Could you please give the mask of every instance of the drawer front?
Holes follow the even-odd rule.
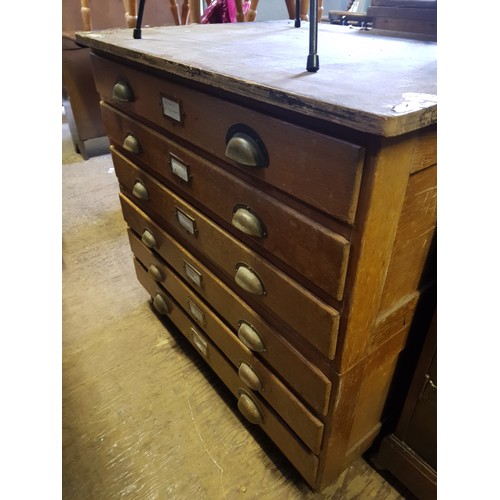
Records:
[[[151,279],[143,268],[139,267],[136,271],[139,281],[154,300],[154,308],[171,321],[203,357],[208,364],[228,388],[238,399],[238,407],[247,420],[260,426],[308,482],[312,484],[317,474],[318,460],[287,427],[281,419],[263,400],[259,395],[249,390],[243,385],[234,368],[224,357],[200,328],[187,316],[173,299],[157,284]],[[248,397],[253,402],[253,406],[248,405]]]
[[[233,166],[345,222],[353,223],[359,189],[364,151],[362,147],[312,131],[169,81],[93,55],[93,63],[97,89],[102,99],[127,112],[140,116],[183,139],[188,141]],[[117,92],[123,87],[129,90],[129,101],[125,92]]]
[[[107,134],[112,142],[127,149],[125,154],[144,163],[160,180],[168,182],[175,190],[179,190],[207,208],[220,219],[227,229],[244,242],[260,252],[262,248],[288,265],[286,271],[290,274],[298,273],[333,297],[341,300],[349,252],[349,242],[343,237],[338,235],[260,191],[212,163],[195,154],[103,103],[101,108]]]
[[[325,355],[332,358],[337,336],[339,316],[337,311],[323,302],[267,261],[251,250],[150,176],[119,156],[113,155],[115,168],[122,191],[156,220],[161,220],[176,239],[211,261],[223,274],[226,282],[231,284],[245,300],[259,309],[263,308],[271,315],[275,315],[302,336]]]
[[[154,275],[150,271],[152,266],[141,260],[135,255],[135,266],[142,266],[147,269],[149,274],[175,299],[177,303],[198,325],[236,367],[242,383],[247,389],[260,393],[263,397],[277,412],[290,427],[314,453],[319,454],[323,432],[323,423],[309,412],[296,396],[292,394],[282,381],[260,362],[251,352],[192,290],[185,285],[168,266],[157,261],[154,265]],[[161,272],[161,276],[156,275],[157,271]]]
[[[129,227],[129,238],[132,250],[148,268],[152,265],[160,266],[161,262],[156,257],[156,252],[180,275],[193,290],[210,304],[216,305],[217,311],[240,337],[247,346],[261,358],[267,361],[311,408],[322,415],[326,415],[331,389],[331,383],[322,372],[308,361],[294,348],[287,342],[252,309],[198,260],[178,243],[125,197],[120,195],[124,218]],[[147,242],[148,246],[154,240],[153,252],[147,253],[145,247],[138,242],[138,237],[142,237],[145,231],[154,239]]]

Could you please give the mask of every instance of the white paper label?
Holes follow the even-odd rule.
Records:
[[[189,279],[197,286],[201,288],[202,286],[202,277],[201,273],[188,263],[184,262],[185,273],[188,278]]]
[[[178,102],[167,98],[162,96],[162,102],[163,114],[168,117],[180,123],[181,121],[181,115],[180,106]]]
[[[199,324],[203,325],[205,324],[205,320],[203,311],[197,306],[188,298],[188,304],[189,310],[192,315]]]
[[[208,351],[208,345],[206,340],[193,328],[191,328],[191,331],[193,335],[192,337],[195,345],[200,352],[204,357],[207,357]]]
[[[196,224],[194,220],[183,212],[181,210],[177,209],[176,215],[178,221],[180,225],[190,233],[194,235],[196,232]]]
[[[175,157],[171,154],[170,160],[170,164],[173,175],[174,174],[184,181],[189,183],[189,171],[188,167]]]

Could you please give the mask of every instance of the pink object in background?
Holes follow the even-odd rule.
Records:
[[[232,23],[236,22],[236,8],[234,0],[212,0],[205,10],[201,20],[201,24],[218,23]],[[246,14],[250,6],[249,1],[243,1],[243,13]]]

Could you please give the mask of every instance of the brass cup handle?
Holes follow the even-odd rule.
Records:
[[[152,233],[147,229],[143,232],[141,239],[142,243],[147,247],[151,249],[155,248],[157,245],[157,243]]]
[[[235,283],[239,286],[244,290],[255,295],[265,295],[266,293],[264,286],[260,278],[255,271],[245,264],[240,263],[236,266]]]
[[[142,150],[141,146],[138,140],[133,135],[129,134],[125,139],[123,143],[123,148],[129,152],[136,154],[141,154]]]
[[[267,153],[264,146],[259,140],[244,132],[238,131],[231,136],[227,142],[226,147],[225,154],[229,159],[233,160],[239,164],[246,166],[257,167],[266,167],[268,164],[268,160]]]
[[[161,282],[164,278],[162,272],[153,264],[149,266],[148,270],[148,274],[157,282]]]
[[[161,314],[166,316],[169,312],[169,308],[164,298],[163,298],[159,293],[154,296],[153,301],[153,305],[156,311]]]
[[[254,370],[248,363],[242,362],[239,367],[238,374],[240,379],[246,386],[255,391],[261,391],[263,387],[262,381]]]
[[[266,350],[265,345],[262,339],[256,329],[250,324],[242,320],[239,324],[238,337],[246,347],[255,352],[263,352]]]
[[[138,181],[137,180],[133,187],[132,194],[137,198],[143,200],[149,200],[149,194],[146,188],[142,182]]]
[[[233,214],[231,224],[236,228],[248,235],[261,238],[266,236],[266,230],[264,225],[256,214],[255,215],[249,207],[238,205],[233,209]]]
[[[120,81],[115,84],[113,88],[112,95],[113,100],[120,102],[134,102],[134,94],[132,90],[129,85],[124,82]]]
[[[252,423],[261,425],[264,421],[264,419],[260,409],[253,399],[244,391],[240,391],[240,396],[237,403],[238,408],[242,414],[248,421]]]

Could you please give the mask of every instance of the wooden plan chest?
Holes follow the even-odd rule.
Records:
[[[304,71],[308,31],[281,20],[276,22],[145,28],[141,40],[133,40],[131,30],[112,30],[77,34],[80,41],[92,48],[94,74],[120,192],[120,199],[138,279],[151,297],[153,308],[181,331],[235,396],[239,410],[251,425],[260,426],[314,490],[321,490],[372,444],[384,421],[392,415],[391,394],[426,329],[435,306],[436,158],[436,43],[360,32],[332,25],[319,25],[320,69],[315,75]]]

